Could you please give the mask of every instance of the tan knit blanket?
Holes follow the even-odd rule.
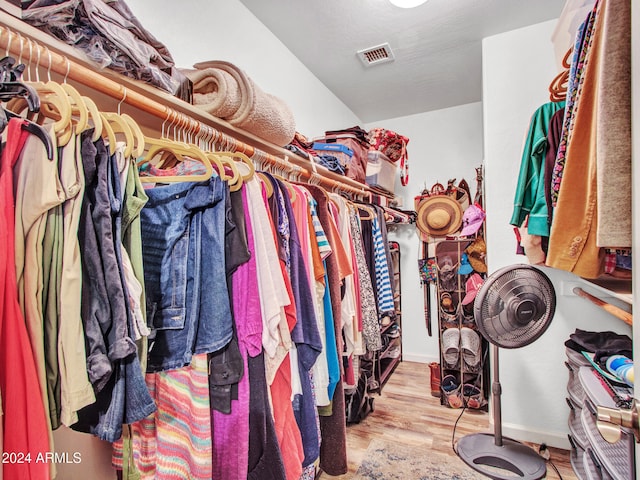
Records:
[[[295,134],[295,121],[291,110],[283,100],[260,89],[244,71],[231,63],[222,61],[208,61],[195,64],[193,69],[184,69],[180,70],[193,82],[193,104],[217,117],[227,121],[231,124],[279,146],[284,146],[290,143]]]

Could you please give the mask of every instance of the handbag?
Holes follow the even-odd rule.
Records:
[[[371,149],[380,151],[393,162],[400,162],[401,182],[404,187],[408,182],[408,157],[407,150],[408,138],[393,131],[382,128],[374,128],[368,132],[368,138]]]

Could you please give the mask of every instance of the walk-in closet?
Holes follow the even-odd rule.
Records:
[[[379,0],[352,2],[112,0],[0,0],[0,366],[0,480],[300,480],[483,479],[636,479],[639,430],[635,397],[633,308],[638,304],[631,255],[637,243],[638,173],[635,163],[640,156],[640,11],[631,0],[496,0],[489,2]]]

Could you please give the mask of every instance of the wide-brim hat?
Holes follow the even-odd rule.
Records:
[[[486,245],[484,239],[481,237],[477,237],[475,241],[468,246],[465,250],[467,254],[469,262],[475,271],[481,273],[487,273],[487,266],[485,262],[486,250]]]
[[[454,199],[446,195],[437,195],[422,200],[418,208],[416,225],[421,232],[431,236],[445,236],[454,233],[461,228],[463,211],[459,203]]]

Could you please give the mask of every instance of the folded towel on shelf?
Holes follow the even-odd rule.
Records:
[[[221,61],[208,61],[195,64],[193,69],[182,69],[183,73],[193,82],[193,104],[217,117],[227,121],[231,124],[279,146],[284,146],[290,143],[295,134],[295,122],[291,110],[283,100],[260,89],[246,73],[232,63]]]

